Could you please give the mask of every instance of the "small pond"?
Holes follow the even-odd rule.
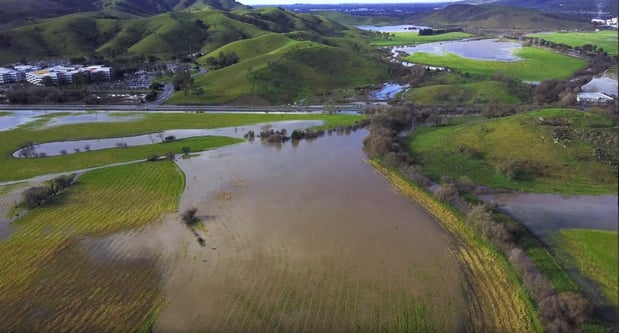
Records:
[[[453,53],[461,57],[480,60],[499,61],[517,61],[522,59],[513,53],[522,47],[520,44],[506,41],[501,41],[498,39],[484,39],[480,40],[469,40],[453,41],[430,43],[413,46],[397,47],[393,49],[393,53],[403,52],[410,55],[419,52],[429,53],[442,56],[449,53]]]
[[[54,156],[92,150],[96,150],[153,144],[163,142],[166,137],[172,136],[176,139],[180,139],[203,136],[224,136],[240,138],[249,131],[260,132],[261,129],[266,128],[277,130],[285,129],[289,132],[295,129],[302,129],[314,126],[322,125],[323,121],[281,121],[283,122],[265,123],[234,127],[210,129],[176,129],[136,136],[101,139],[96,139],[43,143],[34,145],[34,154],[38,154],[43,153],[47,156]],[[13,157],[24,157],[23,148],[13,153]]]

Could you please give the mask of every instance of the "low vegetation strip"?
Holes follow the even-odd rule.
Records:
[[[616,30],[602,30],[604,31],[592,32],[566,32],[544,33],[529,34],[527,37],[541,38],[554,43],[567,45],[573,47],[583,46],[588,44],[597,46],[597,47],[602,48],[611,55],[618,55],[618,34]]]
[[[350,125],[364,116],[350,115],[307,114],[224,114],[166,113],[148,114],[138,120],[123,122],[77,124],[44,128],[29,125],[9,131],[0,132],[0,181],[17,180],[50,173],[68,171],[118,162],[143,159],[153,154],[162,155],[169,151],[180,153],[182,146],[189,146],[191,151],[199,151],[241,142],[237,139],[222,137],[205,137],[185,139],[162,144],[111,149],[58,156],[33,159],[13,158],[11,154],[26,143],[36,138],[36,143],[88,139],[122,137],[157,132],[169,129],[201,129],[239,126],[267,122],[291,120],[324,120],[324,127],[336,127]]]
[[[462,271],[466,287],[470,292],[467,296],[469,301],[470,325],[466,330],[470,331],[507,332],[541,332],[541,327],[532,305],[528,300],[523,290],[505,260],[492,250],[488,244],[475,235],[473,231],[460,217],[428,193],[413,185],[395,172],[385,167],[379,162],[373,160],[368,162],[393,185],[395,189],[424,207],[446,229],[456,242],[457,250],[456,254],[462,265]]]
[[[618,304],[618,289],[617,282],[619,278],[618,273],[618,235],[617,231],[610,231],[579,229],[561,229],[560,236],[558,244],[563,251],[565,251],[573,258],[582,274],[599,284],[603,294],[608,300],[612,304],[616,307]]]
[[[444,41],[458,40],[470,37],[473,35],[462,32],[453,32],[441,34],[421,36],[417,31],[414,32],[399,32],[389,33],[388,38],[385,34],[383,37],[374,39],[370,44],[381,47],[388,46],[395,46],[410,45]]]
[[[134,331],[161,303],[159,274],[155,266],[147,260],[130,260],[109,257],[95,263],[78,241],[87,237],[95,237],[139,227],[157,220],[162,213],[176,210],[184,185],[184,176],[173,162],[163,161],[155,163],[140,163],[93,171],[81,176],[77,183],[50,202],[30,212],[15,222],[14,233],[0,243],[0,308],[0,331],[73,331],[87,328],[91,331]]]
[[[459,70],[473,74],[491,75],[498,72],[501,72],[510,77],[522,80],[531,81],[541,81],[551,79],[563,79],[568,77],[573,74],[576,70],[583,68],[587,62],[583,59],[574,57],[543,49],[531,47],[525,47],[516,51],[515,54],[524,60],[510,62],[502,61],[488,61],[465,58],[452,53],[444,55],[437,55],[419,52],[404,58],[406,61],[450,68]]]

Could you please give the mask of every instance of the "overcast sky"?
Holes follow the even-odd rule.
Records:
[[[454,2],[459,0],[390,0],[324,0],[236,0],[243,4],[248,5],[278,5],[282,4],[287,5],[302,3],[303,4],[326,4],[355,3],[421,3]]]

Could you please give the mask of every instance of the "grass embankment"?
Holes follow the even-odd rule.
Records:
[[[525,37],[532,37],[541,38],[554,43],[563,44],[573,47],[582,46],[589,44],[602,48],[611,55],[618,55],[618,32],[615,30],[603,30],[596,32],[562,32],[529,34]]]
[[[462,266],[463,278],[466,286],[471,324],[466,331],[513,332],[542,332],[541,326],[533,307],[506,260],[491,247],[487,242],[482,239],[464,222],[463,218],[436,199],[428,192],[417,187],[406,180],[398,174],[375,161],[370,161],[371,165],[379,172],[400,192],[425,208],[455,240],[457,257]]]
[[[444,175],[457,179],[462,176],[469,176],[474,183],[491,187],[533,192],[569,194],[604,194],[617,192],[617,181],[616,174],[608,163],[597,160],[593,154],[596,146],[574,138],[572,143],[565,145],[553,142],[554,127],[539,125],[539,116],[548,119],[564,118],[569,120],[571,129],[595,137],[603,134],[616,137],[617,129],[610,120],[599,114],[567,109],[547,109],[539,111],[483,121],[478,120],[473,124],[461,124],[453,126],[419,128],[409,136],[409,146],[418,163],[423,166],[425,174],[435,180]],[[519,163],[522,168],[522,176],[511,179],[500,170],[500,165],[512,162]],[[617,151],[616,141],[603,148],[612,153]]]
[[[411,62],[451,68],[474,74],[489,75],[499,72],[516,79],[530,81],[541,81],[551,79],[563,79],[568,77],[577,70],[585,66],[586,60],[538,48],[529,47],[525,47],[514,52],[518,56],[524,60],[510,62],[502,61],[488,61],[465,58],[452,53],[444,55],[435,55],[423,52],[418,52],[404,58],[404,60]]]
[[[411,45],[435,42],[444,41],[458,40],[470,37],[473,35],[462,32],[454,32],[434,35],[420,36],[416,30],[415,32],[392,32],[388,38],[389,39],[382,38],[374,39],[371,43],[372,45],[381,47],[388,46],[392,46]]]
[[[160,162],[134,164],[89,172],[80,177],[77,183],[51,202],[34,210],[14,223],[14,233],[0,243],[0,306],[0,331],[69,331],[86,329],[93,331],[133,331],[148,319],[148,315],[159,307],[163,301],[160,297],[160,281],[158,269],[148,259],[129,260],[98,253],[103,260],[94,261],[79,243],[80,239],[91,236],[99,236],[143,226],[158,219],[162,213],[175,211],[184,186],[184,176],[174,163],[164,161]]]
[[[0,111],[0,117],[7,116],[12,114],[12,112]]]
[[[619,278],[618,255],[618,235],[617,231],[610,231],[579,229],[561,229],[557,244],[562,251],[564,251],[572,257],[575,262],[578,269],[583,275],[598,283],[603,294],[608,300],[612,304],[616,307],[618,304],[618,287],[617,282]]]
[[[459,84],[445,84],[422,87],[412,89],[404,94],[405,99],[416,104],[427,105],[445,104],[454,105],[452,104],[462,105],[483,104],[490,103],[511,105],[521,103],[520,99],[510,93],[505,83],[494,81],[482,81],[482,82]]]
[[[125,122],[76,124],[37,129],[36,125],[32,124],[9,131],[0,132],[0,181],[23,179],[39,175],[68,171],[108,164],[142,159],[154,154],[164,154],[169,151],[180,153],[182,146],[189,146],[193,152],[238,143],[238,139],[218,137],[203,137],[186,139],[168,143],[122,148],[118,148],[41,158],[15,158],[10,155],[24,144],[36,138],[36,143],[99,138],[108,138],[129,136],[174,129],[217,128],[286,120],[324,120],[325,126],[332,127],[351,124],[363,116],[315,114],[200,114],[184,113],[180,114],[162,113],[158,114],[148,113],[141,119]]]

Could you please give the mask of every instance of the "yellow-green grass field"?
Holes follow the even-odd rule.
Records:
[[[165,303],[160,294],[160,273],[153,263],[145,259],[122,259],[105,256],[95,261],[79,241],[89,237],[96,237],[140,227],[158,220],[163,213],[176,211],[180,195],[184,187],[184,175],[172,161],[140,163],[98,170],[84,174],[76,183],[51,202],[33,210],[15,222],[12,234],[0,242],[0,331],[70,331],[78,329],[86,329],[90,331],[136,331],[147,324],[151,315]]]
[[[566,44],[573,47],[582,46],[588,44],[603,48],[607,53],[614,55],[618,55],[618,39],[619,33],[615,30],[603,30],[596,32],[562,32],[529,34],[527,37],[534,37],[541,38],[554,43]]]
[[[614,307],[618,305],[618,286],[617,282],[619,278],[618,273],[619,269],[618,248],[618,235],[617,231],[611,231],[580,229],[561,229],[558,244],[562,250],[566,251],[574,260],[580,272],[587,277],[599,284],[602,293]]]
[[[459,84],[445,84],[428,86],[416,88],[410,90],[403,95],[405,99],[414,103],[423,105],[444,104],[449,104],[466,105],[492,103],[513,105],[522,102],[519,98],[509,93],[505,83],[494,81],[484,81],[480,82]]]
[[[510,62],[502,61],[488,61],[465,58],[452,53],[444,55],[435,55],[423,52],[418,52],[404,58],[406,61],[450,68],[459,70],[473,74],[490,75],[500,72],[512,78],[529,81],[541,81],[551,79],[563,79],[568,77],[576,71],[586,65],[586,60],[539,48],[529,47],[525,47],[515,51],[515,55],[519,56],[522,60]]]
[[[266,122],[289,120],[323,120],[326,128],[352,124],[363,116],[316,114],[240,114],[150,113],[140,119],[126,122],[73,124],[54,127],[40,128],[41,122],[20,127],[10,131],[0,132],[0,181],[23,179],[39,175],[68,171],[114,163],[143,159],[153,154],[164,154],[169,151],[179,152],[183,146],[189,146],[192,151],[199,151],[241,142],[237,139],[221,137],[202,137],[179,140],[174,142],[123,148],[116,148],[65,155],[40,158],[15,158],[10,155],[25,143],[31,141],[38,143],[72,140],[121,137],[150,133],[170,129],[200,129],[238,126]]]
[[[389,33],[390,35],[389,39],[380,38],[374,39],[371,43],[372,45],[381,47],[388,46],[395,46],[410,45],[444,41],[458,40],[470,37],[473,35],[462,32],[453,32],[435,35],[420,36],[417,32],[395,32]]]
[[[617,177],[610,165],[597,160],[593,155],[594,147],[590,144],[577,140],[565,147],[561,144],[553,142],[552,127],[539,125],[538,118],[565,118],[571,120],[571,128],[590,133],[596,133],[616,136],[617,128],[609,119],[599,114],[567,109],[547,109],[518,115],[452,126],[419,128],[409,136],[409,147],[417,162],[422,165],[425,174],[436,180],[445,175],[456,179],[462,176],[468,176],[476,183],[492,187],[537,192],[573,194],[604,194],[617,192]],[[523,166],[523,177],[510,180],[502,171],[497,172],[497,166],[510,161],[515,161]],[[617,151],[616,143],[611,145],[610,151]]]

